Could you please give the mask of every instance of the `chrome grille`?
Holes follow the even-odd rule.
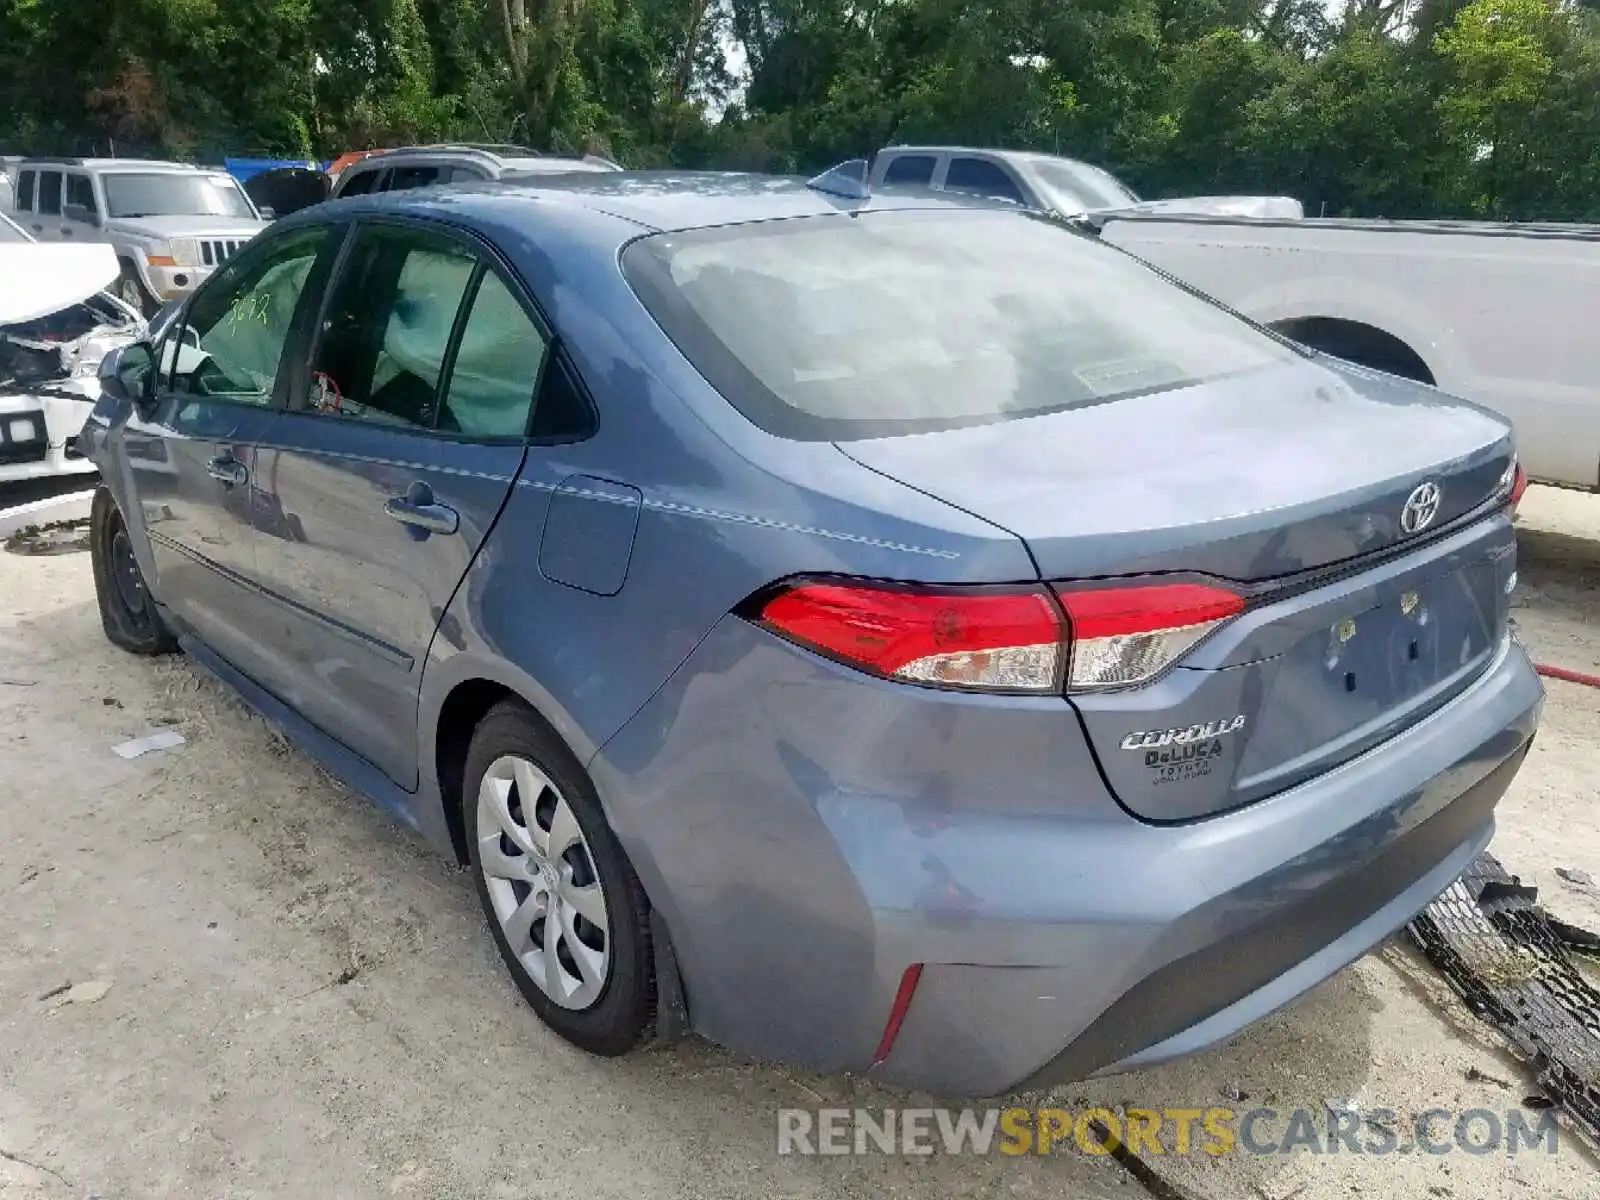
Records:
[[[207,266],[220,266],[233,256],[244,243],[236,239],[214,239],[201,241],[202,262]]]

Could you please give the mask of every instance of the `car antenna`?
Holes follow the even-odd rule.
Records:
[[[858,158],[845,161],[808,180],[805,186],[810,189],[854,200],[870,200],[871,194],[868,183],[869,167],[867,160]]]

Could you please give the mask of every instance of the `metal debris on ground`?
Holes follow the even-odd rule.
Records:
[[[182,734],[172,730],[163,730],[113,746],[113,753],[124,759],[133,759],[147,753],[174,748],[185,744],[185,739]]]
[[[1568,954],[1576,938],[1594,936],[1555,921],[1536,902],[1537,892],[1509,873],[1487,852],[1471,863],[1460,879],[1410,925],[1410,932],[1425,954],[1474,1012],[1498,1028],[1533,1068],[1538,1085],[1589,1138],[1600,1144],[1600,991],[1582,975]]]

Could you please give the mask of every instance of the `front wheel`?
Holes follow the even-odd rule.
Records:
[[[178,641],[168,628],[147,588],[133,548],[132,536],[108,488],[102,487],[96,491],[91,510],[90,551],[99,609],[105,634],[113,644],[132,653],[149,656],[168,654],[178,650]]]
[[[115,285],[116,296],[147,318],[153,315],[157,306],[154,299],[140,279],[135,268],[127,261],[123,259],[121,272]]]
[[[606,1056],[624,1055],[649,1033],[655,1012],[655,986],[648,905],[641,886],[603,814],[591,782],[573,756],[523,704],[508,700],[491,709],[477,728],[468,753],[463,803],[470,857],[479,896],[498,950],[531,1008],[559,1035],[587,1051]]]

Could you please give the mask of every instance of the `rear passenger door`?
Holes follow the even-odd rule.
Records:
[[[510,491],[525,454],[534,400],[552,343],[547,330],[512,278],[482,245],[430,224],[377,220],[358,225],[327,293],[291,402],[257,453],[259,579],[278,612],[262,635],[271,641],[272,675],[261,682],[319,727],[408,788],[416,786],[416,705],[424,661],[441,616]]]

